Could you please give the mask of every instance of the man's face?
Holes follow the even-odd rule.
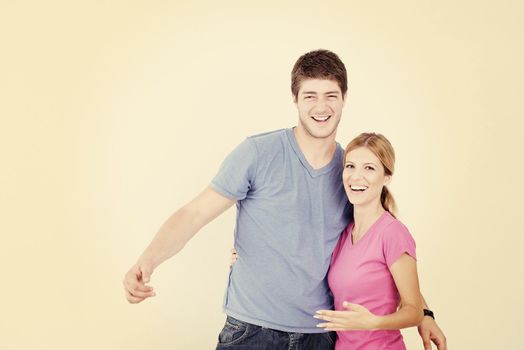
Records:
[[[299,127],[304,129],[310,135],[315,138],[328,138],[334,134],[340,120],[342,111],[344,104],[344,97],[337,82],[333,80],[323,79],[305,79],[301,84],[297,95],[294,101],[297,107],[299,114]]]

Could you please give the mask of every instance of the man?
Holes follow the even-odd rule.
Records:
[[[242,258],[233,266],[224,301],[224,309],[228,317],[219,337],[217,348],[254,349],[334,349],[334,335],[316,327],[317,321],[313,316],[316,310],[333,308],[326,277],[331,255],[340,234],[351,218],[351,207],[346,197],[341,178],[343,149],[336,143],[335,138],[347,91],[347,75],[345,67],[336,54],[324,49],[307,53],[298,59],[293,69],[291,88],[299,116],[296,128],[280,130],[247,138],[226,159],[210,185],[194,199],[173,214],[163,225],[151,243],[125,277],[124,284],[127,299],[131,303],[138,303],[154,295],[153,289],[147,285],[154,270],[159,264],[176,254],[198,230],[236,203],[237,207],[237,224],[235,230],[235,247]],[[430,338],[438,345],[439,350],[446,350],[446,338],[429,315],[419,328],[426,349],[431,349]]]

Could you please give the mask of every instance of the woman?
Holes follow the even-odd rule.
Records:
[[[317,325],[331,331],[337,331],[336,350],[353,349],[406,349],[399,329],[417,325],[422,321],[423,313],[416,266],[415,242],[405,226],[395,218],[395,203],[387,188],[394,171],[394,151],[388,140],[380,134],[364,133],[355,138],[346,148],[343,176],[345,191],[354,208],[354,222],[350,223],[341,236],[332,256],[331,265],[328,275],[328,282],[334,297],[335,310],[319,310],[314,317],[326,321]]]

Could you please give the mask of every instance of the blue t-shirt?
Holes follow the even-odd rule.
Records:
[[[333,309],[333,301],[327,283],[326,277],[332,252],[341,233],[347,225],[351,217],[351,209],[342,184],[342,163],[343,151],[338,143],[335,155],[330,163],[319,169],[312,169],[299,148],[292,129],[285,129],[249,137],[228,155],[211,184],[212,188],[223,195],[237,200],[237,217],[234,242],[239,258],[232,268],[224,300],[224,309],[227,314],[240,320],[265,327],[289,332],[316,333],[325,331],[315,326],[319,321],[312,317],[318,309]]]

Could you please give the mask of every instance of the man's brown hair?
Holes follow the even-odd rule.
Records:
[[[291,74],[291,90],[294,97],[297,98],[300,85],[304,79],[327,79],[336,81],[340,87],[343,97],[347,91],[347,74],[345,66],[338,56],[334,53],[328,50],[314,50],[303,55],[296,61]]]

